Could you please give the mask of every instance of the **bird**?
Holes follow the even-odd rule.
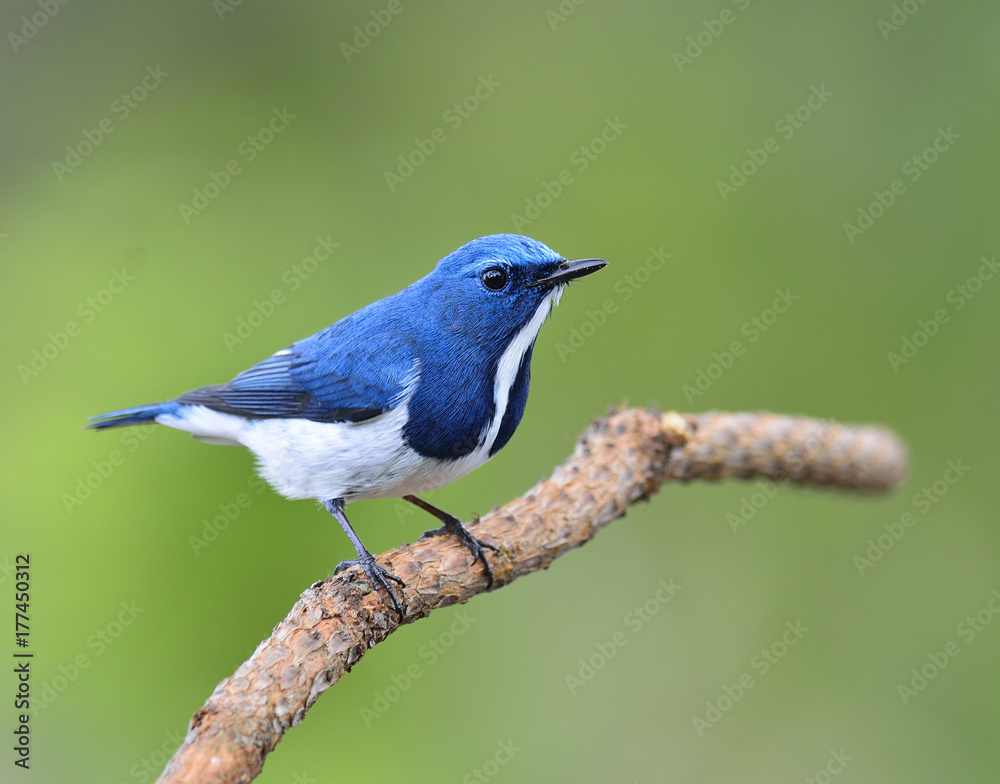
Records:
[[[375,591],[383,591],[401,619],[404,612],[392,584],[405,587],[403,580],[378,564],[350,524],[344,507],[351,502],[379,498],[402,498],[435,516],[443,525],[423,536],[452,534],[472,553],[472,566],[481,561],[490,588],[494,573],[485,552],[497,548],[474,537],[459,519],[417,497],[448,484],[488,462],[509,441],[522,418],[528,395],[532,353],[539,331],[570,282],[608,266],[604,259],[568,260],[537,240],[515,234],[495,234],[472,240],[439,260],[431,272],[395,294],[361,308],[321,331],[280,350],[223,384],[199,387],[172,400],[90,416],[88,427],[97,430],[156,423],[190,433],[208,444],[244,446],[256,457],[258,473],[281,495],[292,500],[317,499],[336,520],[356,550],[357,558],[340,562],[334,573],[359,563]]]

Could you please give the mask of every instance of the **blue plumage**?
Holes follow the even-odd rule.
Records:
[[[528,394],[532,350],[538,331],[569,281],[602,268],[607,263],[596,259],[569,262],[541,243],[519,235],[503,234],[476,239],[443,258],[431,273],[397,293],[361,309],[320,332],[299,341],[236,376],[228,383],[199,388],[168,402],[95,416],[89,427],[97,429],[156,422],[187,431],[210,443],[247,446],[257,457],[261,475],[288,498],[321,499],[348,534],[373,585],[386,590],[397,610],[403,612],[388,582],[396,579],[376,563],[348,523],[343,507],[349,501],[379,497],[402,497],[434,513],[445,525],[442,530],[459,537],[482,563],[490,580],[493,574],[480,543],[456,519],[416,498],[415,494],[446,484],[483,464],[508,442],[522,417]]]
[[[176,402],[148,405],[115,411],[90,418],[92,422],[86,426],[93,429],[104,429],[122,426],[128,426],[151,423],[155,422],[158,415],[176,414],[182,407]]]

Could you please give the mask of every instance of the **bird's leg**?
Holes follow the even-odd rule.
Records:
[[[453,516],[413,495],[404,495],[403,499],[430,513],[440,520],[444,525],[440,528],[425,532],[421,538],[439,535],[449,534],[454,536],[469,549],[473,556],[473,565],[477,561],[482,561],[488,580],[487,588],[492,587],[494,577],[492,568],[485,555],[484,548],[496,552],[500,549],[493,545],[478,539],[471,534],[457,517]]]
[[[358,558],[340,562],[334,570],[335,574],[353,565],[360,564],[366,573],[373,587],[376,591],[380,589],[387,593],[400,618],[403,619],[403,610],[399,601],[389,582],[393,581],[405,587],[404,581],[383,568],[376,562],[375,558],[365,547],[347,519],[344,509],[344,500],[339,498],[325,501],[324,506],[336,519],[355,548]]]

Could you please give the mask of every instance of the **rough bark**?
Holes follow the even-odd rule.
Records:
[[[693,415],[627,409],[593,422],[579,439],[573,455],[527,493],[482,517],[471,529],[475,536],[500,548],[489,556],[496,576],[492,591],[551,564],[558,556],[591,540],[598,531],[625,514],[630,505],[655,493],[663,482],[760,477],[867,491],[886,491],[904,479],[907,461],[904,445],[888,430],[872,427],[851,427],[809,419],[763,414],[712,413]],[[468,550],[451,537],[438,535],[382,553],[378,560],[405,581],[403,618],[399,619],[383,595],[373,592],[358,566],[312,585],[236,673],[219,684],[202,708],[193,715],[184,742],[164,770],[159,782],[248,782],[258,775],[268,754],[289,728],[300,723],[315,700],[398,626],[425,617],[438,608],[466,601],[486,589],[482,564],[472,565]]]

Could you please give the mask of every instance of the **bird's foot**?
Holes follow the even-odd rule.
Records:
[[[486,557],[485,550],[488,549],[495,552],[499,552],[499,548],[475,537],[462,523],[458,518],[451,516],[442,527],[425,532],[420,538],[444,535],[451,535],[457,538],[473,555],[473,565],[478,561],[482,561],[487,577],[487,589],[492,587],[494,580],[493,569]]]
[[[403,609],[397,596],[390,583],[395,581],[400,587],[405,587],[404,581],[379,565],[374,557],[369,553],[359,553],[359,558],[341,561],[334,570],[334,575],[350,567],[360,564],[364,570],[372,586],[376,591],[381,590],[387,594],[400,619],[404,617]]]

